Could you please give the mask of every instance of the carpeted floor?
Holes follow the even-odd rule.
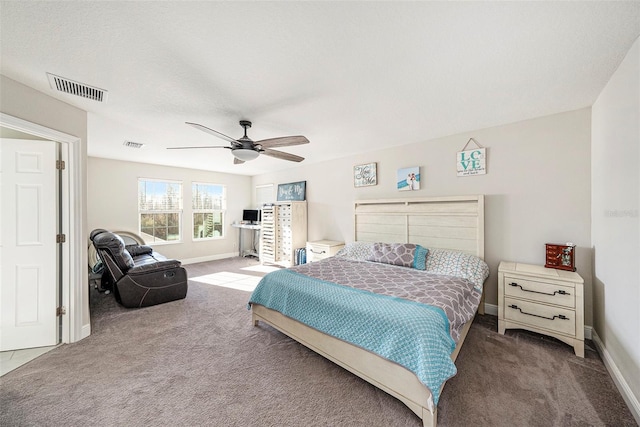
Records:
[[[252,327],[246,305],[250,292],[242,289],[251,278],[264,273],[243,269],[258,264],[253,260],[237,258],[187,266],[190,283],[187,299],[138,310],[125,309],[115,303],[113,296],[91,292],[92,335],[77,343],[60,347],[0,378],[0,426],[295,426],[421,426],[421,421],[402,403],[267,326]],[[635,422],[590,342],[584,359],[576,358],[571,347],[556,340],[523,331],[509,331],[503,336],[497,334],[495,316],[477,316],[457,360],[458,374],[446,383],[439,405],[438,426],[636,426]],[[236,289],[216,285],[214,279],[191,280],[218,272],[235,273]]]

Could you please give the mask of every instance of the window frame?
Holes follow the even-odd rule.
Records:
[[[149,236],[149,234],[142,231],[142,215],[178,214],[178,239],[172,240],[154,240],[158,238],[151,234],[152,240],[144,239],[146,244],[151,245],[163,245],[178,244],[183,242],[183,236],[184,232],[183,227],[184,195],[184,186],[182,181],[166,179],[148,178],[138,177],[137,184],[137,192],[138,224],[138,232],[141,236],[145,235]],[[141,209],[140,188],[141,182],[152,182],[168,184],[175,184],[179,185],[180,193],[178,201],[179,205],[179,209],[150,209]],[[169,226],[167,223],[166,227],[168,230]]]
[[[196,181],[191,181],[191,227],[190,231],[192,242],[199,242],[224,239],[226,238],[225,221],[227,210],[227,188],[224,184]],[[212,208],[208,209],[199,208],[195,206],[196,202],[196,192],[194,187],[198,185],[203,186],[220,187],[222,190],[221,209],[216,209]],[[220,215],[220,235],[218,236],[213,235],[210,237],[195,237],[194,235],[196,224],[195,218],[196,214],[206,214],[208,213],[214,214],[219,213]]]
[[[256,185],[255,188],[254,198],[258,209],[262,209],[263,203],[272,203],[276,201],[275,186],[273,183],[267,183],[265,184]],[[268,199],[264,198],[267,193],[269,193]]]

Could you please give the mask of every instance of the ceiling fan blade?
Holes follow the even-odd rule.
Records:
[[[246,162],[244,161],[234,157],[234,164],[242,164]]]
[[[296,162],[300,162],[304,160],[304,158],[296,155],[276,150],[268,149],[264,149],[261,153],[261,154],[280,159],[292,161]]]
[[[260,145],[264,148],[270,148],[288,146],[298,145],[310,143],[306,137],[302,136],[285,136],[287,137],[282,137],[266,139],[255,142]]]
[[[225,146],[188,146],[186,147],[168,147],[165,149],[173,150],[186,149],[190,149],[209,148],[224,148],[231,149],[231,147]]]
[[[202,125],[196,123],[188,122],[184,122],[187,124],[200,130],[228,141],[235,145],[239,144],[238,143],[237,140],[219,132]]]

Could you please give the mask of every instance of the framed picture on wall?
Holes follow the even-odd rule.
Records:
[[[420,182],[421,178],[419,170],[419,167],[410,167],[408,168],[404,168],[398,169],[397,174],[397,189],[400,191],[405,191],[420,190]]]
[[[298,181],[300,182],[295,182],[283,184],[278,184],[277,195],[277,201],[302,201],[306,200],[306,181]]]
[[[358,187],[369,186],[377,185],[377,163],[373,162],[354,166],[354,187]]]
[[[474,138],[470,138],[467,143],[460,152],[457,153],[457,176],[467,176],[482,175],[486,174],[486,162],[487,158],[486,149],[479,144]],[[467,150],[468,146],[472,141],[478,148]]]

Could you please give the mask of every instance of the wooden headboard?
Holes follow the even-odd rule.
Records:
[[[472,254],[484,259],[484,195],[460,196],[374,200],[361,200],[355,202],[355,221],[354,228],[356,241],[363,241],[393,243],[414,243],[429,248],[449,249]]]

